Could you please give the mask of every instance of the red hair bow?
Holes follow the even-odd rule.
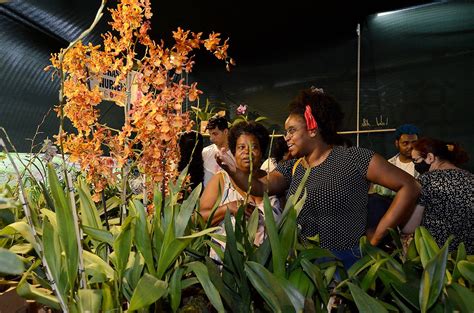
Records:
[[[316,120],[313,115],[312,112],[310,105],[306,105],[304,116],[306,121],[307,129],[308,130],[313,130],[318,128],[318,124],[317,124]]]

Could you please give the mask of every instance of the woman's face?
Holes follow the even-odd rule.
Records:
[[[301,157],[306,155],[307,145],[308,140],[311,138],[307,129],[306,122],[304,118],[299,115],[291,114],[287,119],[285,123],[285,131],[286,129],[285,138],[288,146],[289,152],[293,157]]]
[[[252,151],[252,155],[253,171],[255,171],[259,168],[261,161],[262,157],[262,153],[260,145],[258,139],[252,134],[243,134],[238,137],[236,144],[235,156],[236,164],[237,168],[245,172],[250,172],[250,150]]]

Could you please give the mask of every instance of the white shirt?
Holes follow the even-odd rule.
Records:
[[[394,165],[406,172],[412,176],[416,178],[419,176],[419,173],[415,171],[414,164],[413,162],[409,162],[405,163],[400,160],[399,155],[399,154],[396,155],[387,161]]]
[[[269,173],[273,171],[276,168],[277,164],[274,158],[267,158],[269,159],[265,160],[261,167],[261,169]]]
[[[215,144],[213,144],[208,146],[203,149],[202,154],[204,164],[204,176],[203,187],[205,187],[214,174],[216,174],[221,168],[217,163],[215,159],[215,156],[219,149],[218,148]],[[235,159],[230,150],[227,150],[227,154],[233,158],[234,159]]]

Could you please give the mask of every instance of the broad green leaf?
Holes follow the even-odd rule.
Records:
[[[365,255],[355,263],[349,268],[348,273],[349,277],[354,277],[360,273],[367,268],[372,266],[377,261],[374,259],[369,255]]]
[[[114,239],[112,234],[108,231],[104,229],[100,229],[91,227],[84,225],[82,225],[82,229],[86,235],[90,236],[92,239],[97,241],[106,243],[112,247],[114,243]]]
[[[122,225],[120,234],[117,237],[113,245],[116,258],[115,257],[116,267],[119,277],[122,277],[128,261],[132,243],[132,220],[135,218],[129,215],[125,220],[123,225]]]
[[[444,285],[445,278],[446,266],[448,255],[448,249],[451,239],[448,240],[443,247],[426,265],[422,275],[422,279],[420,287],[420,304],[421,312],[427,312],[430,307],[435,303],[439,296]]]
[[[461,275],[461,274],[457,265],[460,261],[465,260],[466,260],[466,252],[464,243],[460,243],[457,248],[456,258],[454,270],[452,276],[452,281],[456,282],[459,278]]]
[[[261,116],[259,118],[258,116],[255,120],[255,122],[259,122],[267,119],[267,117]]]
[[[316,288],[320,296],[322,302],[327,304],[329,300],[329,296],[328,287],[324,282],[323,276],[321,271],[318,265],[312,263],[305,259],[304,258],[301,262],[302,267],[305,273],[309,276]]]
[[[51,191],[55,207],[56,217],[60,222],[57,229],[59,236],[66,258],[66,271],[68,279],[69,288],[73,290],[78,271],[79,256],[78,255],[78,246],[75,228],[75,224],[72,211],[68,197],[62,188],[52,164],[48,164],[48,165],[48,177],[50,184]]]
[[[79,178],[76,187],[78,192],[79,198],[79,210],[81,217],[81,224],[84,225],[99,229],[102,229],[102,222],[100,219],[98,211],[90,193],[89,188],[86,182],[81,178]]]
[[[472,312],[474,305],[474,295],[473,291],[454,282],[453,284],[447,287],[448,298],[455,306],[460,312]]]
[[[416,228],[415,232],[414,241],[423,266],[425,268],[428,262],[434,257],[439,250],[432,236],[428,233],[424,227],[421,226]]]
[[[376,261],[374,265],[372,265],[362,280],[360,287],[365,291],[367,291],[372,286],[375,281],[377,277],[377,273],[381,266],[385,264],[388,260],[389,259],[381,259],[377,261]]]
[[[247,222],[248,239],[250,243],[254,243],[255,241],[256,234],[258,229],[259,215],[259,210],[257,209],[253,211],[250,217]]]
[[[26,299],[34,300],[38,302],[46,305],[54,309],[60,309],[60,305],[58,300],[49,290],[42,288],[35,287],[29,284],[27,280],[32,269],[38,265],[40,261],[38,259],[37,263],[33,264],[27,272],[23,274],[22,278],[18,284],[16,288],[18,295]]]
[[[222,227],[216,226],[218,227],[213,227],[205,229],[201,231],[184,236],[178,237],[175,239],[188,239],[197,238],[205,235],[210,234],[221,228]]]
[[[87,274],[93,276],[97,273],[103,274],[107,279],[111,281],[115,279],[115,273],[112,267],[106,262],[101,258],[95,254],[85,250],[83,252],[84,262],[84,266]]]
[[[462,276],[466,279],[470,281],[471,284],[474,284],[474,263],[464,260],[457,262],[457,267]]]
[[[291,312],[292,306],[289,299],[279,299],[274,289],[270,286],[268,286],[268,283],[250,267],[246,265],[245,267],[245,271],[247,274],[249,280],[253,286],[262,297],[270,308],[272,312],[279,312],[277,313],[283,312],[282,308],[280,304],[280,300],[286,300],[287,307],[285,309],[285,313],[287,310]]]
[[[79,289],[77,294],[79,299],[78,303],[80,312],[91,313],[97,313],[101,312],[102,302],[102,290],[92,289]]]
[[[184,249],[188,246],[192,239],[191,238],[181,239],[176,238],[169,243],[165,245],[165,242],[163,245],[161,254],[158,262],[158,266],[156,274],[158,278],[161,278],[175,259],[182,253]]]
[[[129,291],[126,295],[127,300],[130,301],[132,296],[133,292],[137,286],[137,285],[143,274],[143,269],[145,266],[145,262],[143,256],[139,253],[131,251],[129,257],[128,264],[127,262],[125,273],[124,271],[123,288]]]
[[[16,254],[6,249],[2,248],[0,248],[0,273],[12,275],[19,275],[23,273],[25,269],[24,268],[24,264]]]
[[[176,225],[175,226],[175,236],[178,237],[183,236],[185,230],[194,211],[194,210],[198,203],[202,188],[202,184],[199,184],[182,204],[178,213],[177,217],[175,221]]]
[[[374,298],[370,296],[363,290],[355,284],[348,282],[347,284],[358,309],[360,312],[375,313],[379,313],[388,312],[385,307],[381,304]]]
[[[258,289],[256,283],[261,284],[262,281],[268,289],[272,290],[277,299],[279,306],[283,312],[299,312],[303,310],[304,306],[304,298],[295,287],[293,287],[289,281],[283,278],[280,278],[270,272],[263,266],[255,262],[247,261],[245,265],[245,271],[255,288],[259,291],[260,295],[266,299],[264,295]],[[256,280],[255,274],[258,278]],[[263,290],[260,285],[261,290]]]
[[[21,244],[16,244],[9,248],[8,250],[13,253],[17,254],[24,255],[28,254],[33,248],[33,247],[31,244],[27,243],[19,243]]]
[[[3,235],[14,235],[18,233],[25,239],[34,246],[37,253],[39,253],[39,247],[34,237],[33,232],[31,228],[27,223],[23,221],[19,221],[19,222],[12,223],[0,230],[0,236]]]
[[[177,268],[173,273],[170,280],[169,285],[169,290],[171,309],[172,307],[173,313],[177,311],[181,302],[182,286],[182,277],[185,270],[182,268]]]
[[[63,271],[64,266],[62,265],[61,250],[59,237],[57,232],[47,218],[43,220],[43,235],[44,257],[47,262],[51,272],[52,278],[57,284],[59,290],[64,298],[67,293],[67,273]]]
[[[296,220],[297,214],[296,209],[292,208],[287,215],[285,219],[280,226],[279,240],[281,244],[281,248],[282,258],[286,260],[288,255],[292,254],[295,249],[297,238],[297,224]]]
[[[133,293],[130,304],[129,310],[131,311],[145,308],[155,302],[167,293],[168,284],[164,281],[160,280],[153,276],[147,273],[145,273],[138,283],[136,288]]]
[[[104,283],[103,285],[102,283],[102,289],[103,293],[102,294],[102,308],[101,312],[115,312],[115,311],[119,312],[117,305],[114,304],[114,297],[113,297],[111,288],[108,283]]]
[[[133,205],[137,214],[136,219],[135,232],[134,241],[138,249],[143,256],[148,269],[151,275],[155,275],[155,268],[152,251],[151,239],[150,234],[149,227],[146,215],[146,209],[140,201],[134,200]]]
[[[270,203],[269,199],[268,194],[264,193],[264,203],[265,223],[267,235],[270,241],[271,248],[272,252],[272,256],[273,271],[276,276],[283,278],[285,274],[285,265],[286,257],[283,253],[282,248],[273,214],[273,210]]]
[[[195,274],[200,283],[204,290],[209,300],[214,307],[218,312],[225,312],[223,304],[218,291],[210,279],[209,276],[208,270],[204,264],[199,262],[192,262],[187,264],[187,267],[191,269]]]

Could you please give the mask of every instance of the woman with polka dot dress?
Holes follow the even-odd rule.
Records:
[[[368,192],[370,181],[398,192],[389,209],[379,223],[374,233],[369,235],[371,245],[377,245],[390,228],[394,228],[406,221],[412,212],[420,191],[420,187],[413,177],[389,163],[381,156],[367,149],[355,147],[344,147],[340,145],[341,139],[336,133],[344,116],[338,103],[321,89],[311,88],[301,92],[290,104],[290,113],[285,123],[286,134],[285,139],[293,159],[278,165],[276,169],[267,176],[252,179],[252,194],[259,196],[268,190],[269,195],[278,194],[288,189],[288,196],[295,193],[307,169],[310,168],[310,175],[305,185],[307,198],[297,220],[301,240],[319,234],[321,247],[328,249],[341,260],[347,270],[360,257],[359,240],[366,232]],[[216,156],[218,162],[240,188],[248,190],[248,175],[237,169],[233,160],[220,153]]]

